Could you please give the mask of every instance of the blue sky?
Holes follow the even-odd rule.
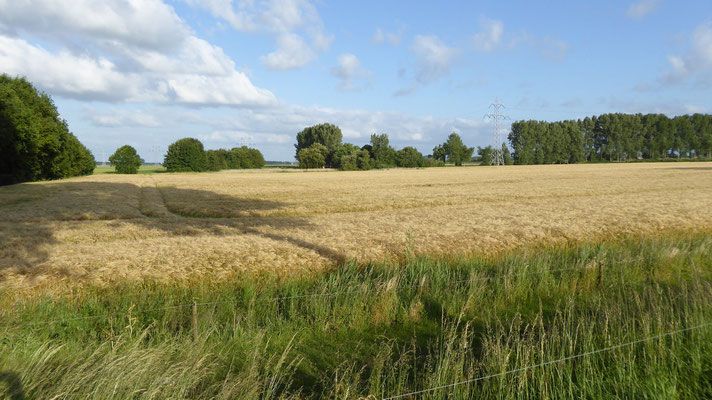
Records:
[[[159,159],[169,144],[182,137],[197,137],[209,148],[228,148],[248,143],[262,150],[268,160],[293,160],[295,136],[303,127],[327,121],[341,126],[346,141],[365,145],[372,133],[388,133],[395,147],[414,146],[426,154],[454,130],[471,146],[486,146],[491,140],[491,125],[483,118],[491,101],[499,97],[511,119],[559,120],[609,112],[659,112],[671,115],[712,111],[712,3],[708,1],[638,0],[634,1],[448,2],[379,1],[339,2],[299,0],[118,0],[61,2],[54,0],[0,0],[0,72],[26,77],[52,96],[72,131],[102,160],[122,144],[132,144],[147,161]]]

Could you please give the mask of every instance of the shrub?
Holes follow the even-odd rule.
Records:
[[[132,146],[124,145],[116,150],[109,158],[109,162],[114,166],[117,173],[124,174],[136,174],[143,161]]]
[[[164,159],[163,165],[170,172],[179,172],[192,171],[197,172],[206,170],[206,155],[202,144],[199,140],[192,138],[184,138],[175,142],[168,147],[168,151]]]

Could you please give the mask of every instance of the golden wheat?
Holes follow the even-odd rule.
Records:
[[[137,279],[178,279],[207,276],[219,279],[236,274],[269,271],[284,274],[317,271],[344,259],[377,260],[411,254],[464,254],[496,251],[532,243],[577,240],[623,233],[640,233],[671,229],[708,229],[712,227],[712,163],[705,163],[641,164],[435,168],[412,170],[384,170],[361,172],[315,171],[272,171],[137,175],[97,175],[60,181],[21,184],[0,188],[0,288],[11,289],[47,287]]]

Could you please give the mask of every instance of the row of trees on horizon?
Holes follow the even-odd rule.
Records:
[[[401,167],[406,168],[443,166],[448,162],[460,165],[471,160],[474,151],[473,147],[467,147],[457,133],[452,133],[444,143],[435,147],[433,151],[433,155],[425,156],[412,146],[407,146],[399,150],[392,147],[387,134],[372,134],[369,143],[360,147],[351,143],[342,143],[343,136],[339,127],[329,123],[325,123],[305,128],[297,134],[296,152],[295,156],[302,168],[335,168],[343,170],[366,170],[377,168]]]
[[[706,114],[684,115],[670,118],[662,114],[632,114],[613,113],[576,120],[553,122],[531,120],[513,122],[508,138],[513,152],[514,164],[541,164],[616,161],[626,161],[639,159],[660,160],[671,158],[712,158],[712,115]]]
[[[508,138],[510,146],[503,143],[501,148],[478,147],[477,156],[473,158],[474,148],[466,146],[457,132],[450,134],[445,142],[435,147],[430,155],[425,156],[411,145],[398,150],[391,146],[388,134],[372,134],[369,143],[361,146],[343,142],[343,136],[338,126],[326,123],[305,128],[296,135],[296,157],[302,168],[336,168],[344,170],[365,170],[374,168],[443,166],[447,163],[458,165],[473,161],[488,165],[493,156],[500,151],[505,164],[539,164],[626,161],[641,159],[650,160],[712,158],[712,114],[684,115],[670,118],[662,114],[630,114],[613,113],[579,119],[556,122],[525,120],[513,122]],[[93,155],[69,130],[67,123],[61,118],[50,96],[39,91],[26,79],[0,74],[0,184],[56,179],[93,173],[96,163]],[[230,149],[206,150],[198,139],[183,138],[170,145],[162,163],[168,171],[216,171],[228,169],[262,168],[266,163],[260,150],[243,146]],[[121,146],[112,157],[118,172],[135,173],[143,161],[131,146]]]

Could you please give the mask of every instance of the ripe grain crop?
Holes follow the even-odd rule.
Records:
[[[349,172],[327,171],[275,171],[123,175],[104,174],[58,181],[21,184],[0,188],[0,289],[13,290],[144,279],[173,280],[206,277],[220,279],[239,274],[297,274],[320,271],[348,258],[360,261],[396,260],[405,255],[468,255],[493,252],[535,244],[571,242],[615,235],[712,228],[712,163],[706,163],[625,164],[443,168]]]

